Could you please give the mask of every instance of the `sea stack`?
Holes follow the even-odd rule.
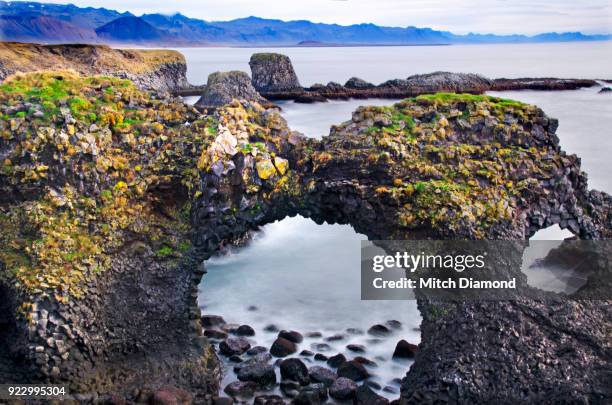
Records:
[[[285,55],[274,53],[256,53],[251,56],[249,64],[251,69],[253,87],[263,95],[267,97],[280,93],[286,94],[291,93],[302,93],[303,89],[300,84],[291,62],[290,58]]]

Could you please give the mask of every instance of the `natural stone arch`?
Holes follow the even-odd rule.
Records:
[[[3,240],[21,246],[34,246],[27,230],[32,230],[43,243],[57,230],[71,229],[66,239],[80,246],[75,257],[58,246],[48,252],[60,255],[49,258],[38,251],[2,251],[1,262],[18,268],[16,279],[4,278],[15,290],[16,333],[33,381],[70,382],[75,390],[127,393],[146,384],[152,388],[170,383],[193,391],[200,398],[207,399],[218,390],[218,362],[201,334],[195,289],[204,271],[199,264],[213,254],[220,244],[240,237],[253,228],[298,213],[319,222],[349,223],[373,239],[418,238],[524,238],[541,223],[530,219],[543,214],[545,224],[558,209],[546,209],[548,201],[575,219],[581,238],[609,236],[609,196],[587,191],[576,160],[564,156],[554,135],[556,125],[538,109],[513,102],[478,96],[436,95],[409,100],[392,107],[363,109],[321,141],[306,139],[290,131],[276,110],[265,110],[255,103],[235,102],[206,117],[177,100],[152,98],[122,81],[74,77],[70,74],[36,74],[18,78],[25,87],[51,83],[87,98],[103,99],[105,109],[85,103],[84,109],[52,111],[50,121],[25,121],[12,106],[29,99],[18,86],[1,94],[4,112],[14,118],[4,123],[0,154],[6,158],[0,184],[3,195]],[[482,304],[434,303],[422,300],[418,303],[424,316],[422,349],[407,379],[401,398],[405,404],[450,396],[456,400],[499,399],[502,393],[478,389],[470,375],[507,387],[513,398],[539,398],[510,388],[514,377],[533,378],[530,369],[510,369],[489,378],[480,364],[468,364],[461,379],[454,379],[455,366],[472,354],[469,340],[453,343],[451,325],[476,332],[497,324],[493,313],[519,317],[522,325],[537,329],[547,338],[557,329],[565,330],[596,363],[573,370],[572,398],[591,398],[602,388],[601,365],[607,358],[590,343],[584,346],[577,332],[561,319],[552,325],[543,321],[543,306],[533,302]],[[60,272],[63,282],[55,285],[44,270],[55,263],[85,265],[83,279]],[[484,335],[477,349],[506,348],[507,332]],[[558,309],[582,317],[600,308],[595,304],[560,303]],[[597,330],[590,342],[599,342],[610,319],[603,310],[587,321]],[[534,173],[545,175],[511,193],[510,182],[528,180]],[[537,385],[552,390],[558,369]],[[37,132],[35,148],[24,142],[26,131]],[[449,311],[439,319],[429,316],[434,305]],[[508,349],[506,360],[515,361],[521,352]],[[84,234],[100,243],[92,246],[78,239]],[[520,171],[505,156],[526,165]],[[79,223],[93,214],[96,220],[87,224]],[[135,129],[142,144],[128,135]],[[543,345],[530,339],[531,350]],[[95,258],[102,268],[88,265]],[[434,354],[447,353],[446,361]],[[453,173],[463,163],[465,171]],[[83,114],[79,122],[71,114]]]

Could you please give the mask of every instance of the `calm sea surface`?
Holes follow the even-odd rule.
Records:
[[[420,317],[414,302],[360,300],[360,241],[366,237],[356,233],[348,226],[315,224],[307,219],[296,217],[268,225],[248,247],[227,256],[212,259],[207,262],[208,272],[201,285],[200,302],[204,312],[223,315],[228,321],[249,324],[258,331],[253,343],[270,345],[276,335],[262,331],[269,323],[303,332],[318,331],[327,336],[352,328],[364,328],[392,319],[400,320],[404,327],[390,338],[374,345],[363,336],[351,337],[333,345],[331,354],[342,352],[349,354],[344,347],[348,342],[367,345],[367,357],[376,358],[380,365],[374,379],[385,386],[392,378],[404,375],[411,363],[391,362],[390,358],[398,338],[418,343]],[[248,61],[252,53],[268,51],[284,53],[290,56],[302,85],[335,81],[342,83],[353,75],[375,83],[439,70],[480,73],[489,77],[565,77],[612,79],[612,42],[551,44],[407,47],[303,48],[265,49],[225,48],[181,49],[188,61],[188,79],[195,84],[205,83],[211,71],[242,70],[249,72]],[[558,132],[563,148],[582,157],[583,167],[589,174],[591,187],[612,192],[611,165],[609,155],[612,151],[612,94],[597,94],[599,87],[577,91],[547,92],[528,91],[492,93],[497,96],[511,98],[540,106],[547,114],[560,120]],[[348,120],[356,106],[367,104],[390,104],[394,100],[349,100],[308,105],[282,102],[283,114],[292,128],[312,137],[328,135],[330,125]],[[537,235],[541,238],[558,238],[564,236],[557,228]],[[302,345],[305,349],[322,340],[310,339]],[[249,306],[257,306],[257,311],[248,310]]]

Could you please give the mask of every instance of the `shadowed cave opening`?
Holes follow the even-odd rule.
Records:
[[[312,220],[297,216],[272,223],[263,227],[245,247],[232,249],[229,253],[209,259],[205,264],[208,271],[200,283],[198,302],[203,314],[222,316],[227,324],[208,328],[231,333],[240,325],[248,325],[254,329],[255,335],[247,338],[252,346],[271,347],[280,330],[292,330],[300,332],[304,336],[295,353],[284,358],[295,357],[301,359],[307,367],[322,366],[335,370],[323,360],[314,359],[315,354],[331,357],[340,353],[350,360],[360,356],[374,362],[366,368],[371,376],[365,381],[379,394],[395,400],[399,395],[399,384],[412,364],[412,360],[392,358],[397,342],[402,339],[414,344],[419,344],[421,317],[415,301],[361,301],[360,278],[360,246],[366,236],[355,232],[350,225],[315,224]],[[237,364],[219,352],[224,370],[221,391],[231,382],[238,380],[232,369]],[[386,325],[389,329],[389,335],[377,336],[368,333],[368,328],[378,324]],[[218,353],[221,339],[211,339]],[[277,387],[261,394],[280,392]],[[241,356],[244,361],[252,357],[246,354]],[[277,383],[281,380],[277,366]],[[300,354],[305,350],[313,354]]]

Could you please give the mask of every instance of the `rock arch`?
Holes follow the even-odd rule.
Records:
[[[14,78],[20,85],[38,87],[51,82],[84,99],[104,99],[103,107],[85,103],[84,109],[59,108],[41,122],[18,115],[24,104],[41,102],[19,91],[0,93],[1,108],[11,119],[1,123],[0,155],[5,159],[0,182],[5,247],[0,256],[4,271],[2,281],[15,296],[13,331],[31,381],[67,382],[84,398],[116,392],[130,397],[132,389],[172,384],[192,391],[199,399],[209,400],[218,389],[218,362],[201,332],[195,290],[205,270],[200,266],[222,243],[235,240],[256,227],[297,213],[319,222],[349,223],[373,239],[431,238],[524,239],[540,228],[556,222],[583,238],[607,238],[610,233],[610,196],[588,190],[578,159],[561,152],[555,134],[556,122],[533,106],[482,96],[440,94],[409,99],[392,107],[360,108],[350,121],[334,128],[331,135],[318,142],[290,131],[278,113],[253,103],[236,101],[206,116],[174,99],[158,99],[135,89],[126,81],[38,73]],[[404,382],[401,403],[436,401],[532,401],[552,393],[578,400],[609,395],[605,383],[609,355],[603,349],[611,316],[603,303],[560,302],[555,309],[569,318],[548,318],[546,306],[538,302],[444,303],[421,300],[423,342],[415,363]],[[526,360],[534,353],[553,359],[543,377]],[[567,344],[583,357],[562,358],[558,353]],[[570,319],[589,326],[588,338]],[[502,351],[501,364],[493,363],[491,352]],[[572,377],[561,391],[558,385],[568,374]],[[37,133],[35,144],[26,140],[29,133]]]

